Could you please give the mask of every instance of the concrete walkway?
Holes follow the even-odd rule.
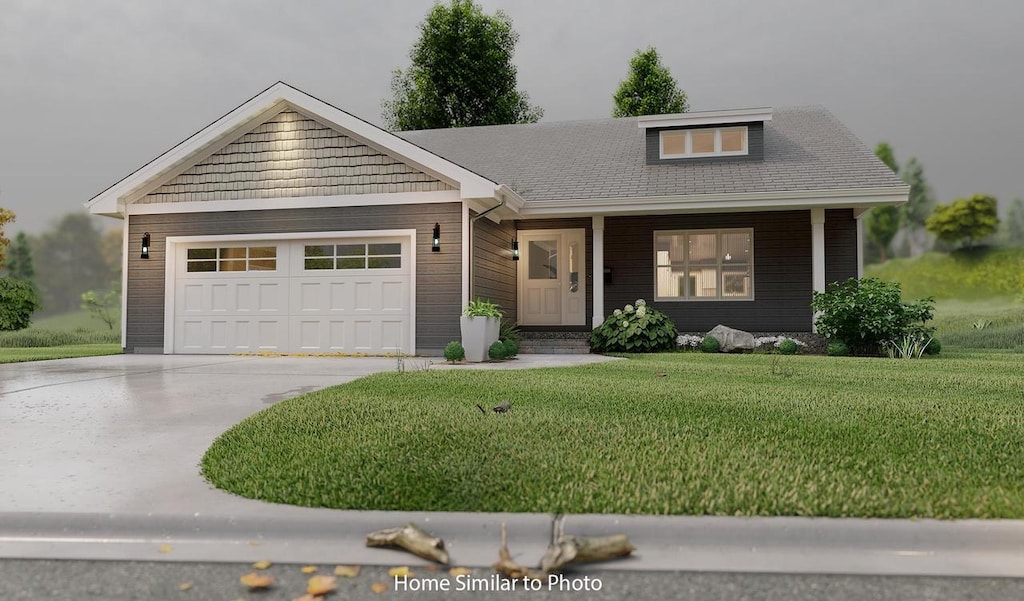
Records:
[[[419,562],[405,553],[363,547],[366,532],[414,521],[446,539],[456,563],[473,567],[489,566],[496,558],[501,522],[508,523],[511,551],[523,565],[536,565],[558,521],[572,534],[627,533],[638,549],[634,557],[605,566],[610,569],[987,576],[1024,577],[1024,521],[853,520],[849,519],[592,516],[337,511],[278,505],[241,498],[212,488],[199,476],[197,463],[214,438],[234,423],[284,398],[398,367],[396,359],[372,358],[221,357],[128,355],[0,365],[0,557],[196,561],[252,561],[265,558],[276,562],[392,564]],[[544,367],[614,360],[594,355],[525,355],[516,361],[478,366],[484,369]],[[409,359],[408,369],[422,368],[423,360]]]

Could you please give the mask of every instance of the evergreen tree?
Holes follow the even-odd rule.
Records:
[[[528,95],[517,89],[517,72],[512,60],[518,35],[513,29],[510,18],[501,11],[489,16],[471,0],[451,0],[450,5],[436,4],[420,26],[421,34],[410,53],[411,64],[406,70],[396,69],[392,77],[392,100],[383,102],[383,118],[388,128],[396,131],[537,122],[543,114],[542,108],[530,105]]]
[[[637,50],[630,61],[628,77],[621,82],[613,97],[614,105],[612,117],[626,117],[659,114],[683,113],[688,110],[687,96],[678,86],[669,69],[663,66],[659,55],[654,47],[648,47],[646,51]]]
[[[19,232],[9,249],[6,267],[8,276],[28,283],[34,286],[35,282],[35,273],[28,236],[23,232]]]

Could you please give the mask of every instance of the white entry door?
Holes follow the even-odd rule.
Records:
[[[519,230],[518,235],[521,258],[518,268],[519,310],[518,322],[523,325],[582,325],[586,324],[585,245],[585,229],[567,229],[563,230]]]

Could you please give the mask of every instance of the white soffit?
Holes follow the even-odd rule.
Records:
[[[435,176],[458,184],[461,198],[496,198],[499,185],[487,179],[346,112],[294,88],[282,82],[278,82],[94,197],[85,204],[92,214],[124,215],[124,198],[138,195],[139,190],[152,187],[174,176],[282,110],[290,108],[306,114],[367,144],[382,149],[392,156]]]

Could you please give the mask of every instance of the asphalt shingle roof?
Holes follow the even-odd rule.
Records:
[[[882,188],[903,185],[902,181],[826,109],[819,107],[773,108],[773,119],[765,124],[765,152],[763,161],[731,161],[651,165],[645,164],[645,133],[634,118],[609,119],[398,132],[401,137],[500,184],[507,184],[528,200],[550,200],[714,194],[729,193]]]

